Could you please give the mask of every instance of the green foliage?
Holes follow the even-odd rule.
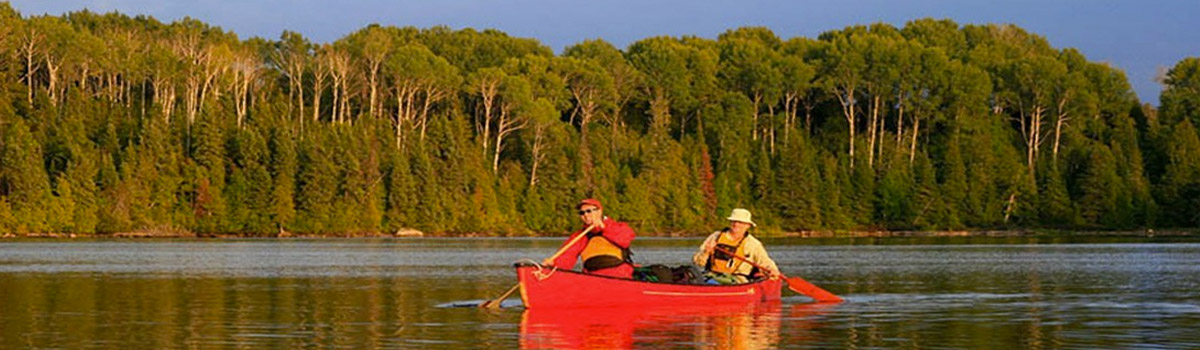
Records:
[[[208,232],[224,232],[229,231],[226,202],[223,193],[226,183],[225,154],[225,141],[222,127],[212,117],[201,117],[192,130],[192,158],[195,163],[191,165],[191,180],[193,195],[192,207],[199,229]],[[129,174],[127,178],[137,175]]]
[[[1039,198],[1038,209],[1040,221],[1055,226],[1069,227],[1075,225],[1081,221],[1076,212],[1075,208],[1067,191],[1066,185],[1057,165],[1051,165],[1039,173]]]
[[[234,232],[271,232],[275,225],[271,224],[272,190],[272,178],[267,165],[270,155],[265,139],[253,130],[241,130],[231,139],[227,147],[231,163],[229,167],[229,182],[225,189],[226,202],[230,204],[229,224],[230,230]]]
[[[715,175],[714,184],[717,204],[716,213],[725,213],[734,208],[747,206],[751,201],[750,179],[754,177],[749,165],[757,159],[751,138],[754,126],[750,117],[753,107],[748,99],[743,96],[735,94],[727,94],[720,105],[707,112],[710,121],[708,131],[712,136],[707,138]]]
[[[32,134],[27,124],[21,119],[9,121],[0,137],[0,186],[0,191],[6,198],[12,214],[17,220],[13,223],[12,230],[19,233],[38,232],[46,232],[50,229],[49,225],[50,215],[55,213],[50,210],[51,197],[49,180],[41,161],[42,148]]]
[[[1200,225],[1200,216],[1195,209],[1200,203],[1200,137],[1192,123],[1189,119],[1184,119],[1174,127],[1167,143],[1166,154],[1168,161],[1159,186],[1160,196],[1166,216],[1167,225],[1190,227]]]
[[[925,154],[917,156],[913,172],[915,179],[913,198],[910,208],[914,211],[911,220],[906,223],[917,229],[953,229],[957,223],[952,210],[946,203],[947,197],[940,193],[942,188],[939,184],[934,167]]]
[[[382,179],[380,155],[382,145],[359,135],[362,123],[351,129],[337,130],[335,145],[337,145],[334,161],[339,169],[337,178],[341,180],[338,189],[340,197],[335,204],[334,213],[343,219],[333,221],[344,226],[334,227],[335,232],[362,232],[373,233],[379,231],[383,213],[382,196]]]
[[[286,130],[276,129],[270,136],[270,147],[271,153],[270,168],[272,184],[269,203],[269,214],[274,227],[279,230],[292,230],[296,215],[295,200],[296,178],[298,169],[296,143],[291,132]]]
[[[946,208],[946,215],[943,223],[947,229],[957,229],[964,226],[964,218],[968,209],[967,195],[968,183],[962,149],[956,133],[946,143],[946,149],[943,159],[943,164],[940,168],[940,188]]]
[[[334,207],[338,189],[338,169],[327,141],[332,138],[323,133],[315,133],[304,135],[312,139],[301,143],[299,155],[300,165],[297,175],[297,185],[298,191],[296,195],[297,217],[297,231],[304,232],[327,232],[331,227],[336,227],[338,222],[345,219],[336,215]]]
[[[98,189],[96,182],[99,168],[96,162],[95,150],[78,149],[75,154],[72,161],[62,179],[58,183],[59,188],[57,192],[60,198],[64,198],[71,203],[71,210],[63,213],[67,219],[63,228],[63,232],[70,232],[87,234],[96,232],[98,221]]]
[[[921,209],[918,206],[916,192],[919,188],[915,182],[916,178],[906,162],[900,162],[900,164],[885,170],[882,175],[875,190],[877,203],[876,208],[878,216],[871,221],[881,223],[889,227],[908,228]]]
[[[493,235],[559,232],[579,225],[570,205],[584,196],[601,198],[608,214],[644,232],[697,234],[710,231],[732,207],[751,208],[763,234],[812,229],[981,229],[1027,227],[1122,229],[1157,226],[1199,226],[1200,142],[1193,125],[1200,121],[1200,59],[1185,58],[1166,74],[1161,113],[1137,101],[1124,74],[1071,48],[1055,48],[1044,38],[1011,25],[961,25],[949,20],[917,19],[899,28],[886,24],[853,26],[807,38],[782,38],[762,27],[734,28],[712,40],[694,36],[645,38],[622,50],[600,39],[569,46],[558,56],[539,42],[491,30],[368,26],[326,45],[317,45],[296,32],[284,32],[278,40],[247,39],[190,18],[167,24],[145,17],[79,12],[61,16],[24,17],[0,3],[0,99],[0,232],[113,232],[157,230],[266,235],[290,231],[321,234],[389,233],[401,229]],[[12,33],[40,38],[31,45]]]
[[[416,205],[418,201],[413,194],[418,181],[415,181],[409,161],[409,156],[398,152],[390,154],[386,170],[386,177],[385,181],[386,193],[384,220],[384,227],[388,232],[411,226],[411,220],[415,220]]]
[[[1111,227],[1119,223],[1113,220],[1119,218],[1117,211],[1118,199],[1122,186],[1116,173],[1116,167],[1115,160],[1107,147],[1100,145],[1092,148],[1092,152],[1079,185],[1083,193],[1080,199],[1080,214],[1088,223],[1103,227]]]
[[[1168,71],[1164,80],[1165,88],[1160,96],[1161,112],[1166,123],[1176,123],[1184,119],[1190,120],[1192,124],[1200,124],[1200,57],[1190,57],[1182,60]]]
[[[779,166],[774,178],[775,182],[772,187],[776,188],[775,194],[771,199],[771,212],[779,213],[777,221],[782,230],[814,229],[822,227],[821,200],[827,197],[821,196],[822,181],[818,168],[819,155],[807,139],[799,139],[792,142],[782,148],[777,162],[785,166]]]

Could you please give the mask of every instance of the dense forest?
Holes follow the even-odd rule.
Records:
[[[316,43],[293,31],[276,39],[246,38],[190,18],[167,24],[148,17],[82,11],[59,16],[24,16],[0,2],[0,233],[192,232],[273,235],[279,232],[326,234],[390,232],[407,227],[429,232],[505,235],[564,231],[578,225],[572,204],[590,195],[604,200],[607,215],[632,223],[640,233],[704,233],[720,225],[731,207],[751,208],[763,234],[796,230],[1068,228],[1200,227],[1200,142],[1194,124],[1200,122],[1200,58],[1184,59],[1166,73],[1159,109],[1138,101],[1122,71],[1011,25],[961,25],[949,20],[920,19],[899,28],[882,23],[828,31],[815,38],[780,38],[766,28],[734,28],[716,37],[648,37],[622,49],[602,40],[583,41],[556,54],[542,43],[492,30],[367,26],[332,43]]]

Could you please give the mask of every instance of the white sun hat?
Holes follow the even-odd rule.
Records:
[[[751,214],[749,210],[741,208],[737,208],[732,210],[731,214],[728,218],[728,220],[742,222],[751,224],[753,226],[757,226],[751,219]]]

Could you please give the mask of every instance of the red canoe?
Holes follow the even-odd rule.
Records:
[[[780,300],[782,280],[765,280],[751,283],[734,285],[695,285],[664,283],[654,283],[600,276],[565,270],[528,265],[517,265],[517,273],[523,302],[526,308],[567,308],[645,305],[700,305],[714,303],[743,303]]]

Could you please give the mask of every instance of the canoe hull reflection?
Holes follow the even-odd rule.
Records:
[[[781,326],[786,319],[790,336],[787,341],[794,344],[821,343],[821,333],[813,331],[822,328],[826,314],[835,308],[838,304],[783,304],[780,300],[742,304],[720,304],[677,306],[648,306],[612,307],[600,309],[542,308],[525,309],[520,326],[520,344],[522,349],[631,349],[641,347],[669,347],[686,344],[686,348],[741,349],[780,349],[781,339]]]

